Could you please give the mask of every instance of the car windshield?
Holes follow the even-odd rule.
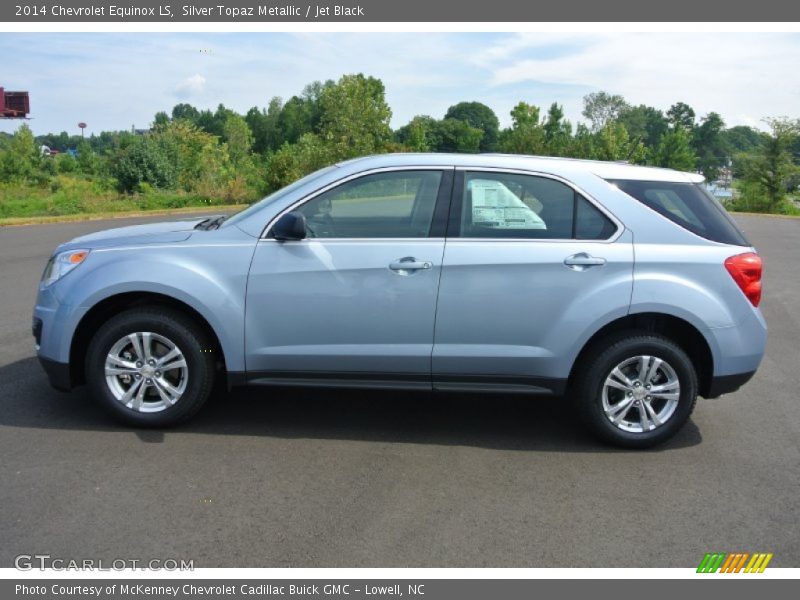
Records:
[[[226,227],[234,224],[238,222],[271,204],[283,198],[297,189],[321,177],[337,168],[336,164],[314,172],[267,196],[261,200],[238,212],[226,219],[221,226]]]

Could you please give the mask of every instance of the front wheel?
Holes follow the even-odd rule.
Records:
[[[205,332],[193,321],[181,313],[167,309],[132,309],[114,317],[102,325],[90,342],[86,363],[86,379],[93,396],[119,419],[128,424],[149,427],[162,427],[187,419],[196,413],[209,396],[213,387],[215,358]]]
[[[622,447],[635,448],[649,447],[663,442],[674,436],[689,418],[697,401],[697,378],[694,366],[684,350],[667,338],[654,334],[639,334],[635,332],[616,336],[595,347],[583,361],[577,376],[575,391],[583,421],[595,435],[605,441]]]

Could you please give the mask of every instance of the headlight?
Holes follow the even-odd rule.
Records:
[[[87,257],[90,251],[87,249],[77,249],[58,253],[51,257],[47,264],[42,277],[42,283],[45,285],[50,285],[71,271],[82,263]]]

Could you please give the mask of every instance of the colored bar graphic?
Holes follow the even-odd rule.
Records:
[[[747,573],[763,573],[773,556],[773,553],[757,553],[753,555],[744,572]]]
[[[763,573],[773,556],[773,553],[756,553],[752,554],[746,553],[718,553],[706,553],[703,558],[696,571],[698,573],[741,573],[743,568],[745,573]]]
[[[727,558],[723,564],[721,568],[721,572],[725,573],[726,572],[730,572],[731,565],[734,561],[738,560],[739,554],[729,554]]]
[[[701,573],[712,573],[717,571],[726,557],[726,553],[707,553],[701,563],[696,572]]]
[[[736,573],[740,572],[749,556],[749,553],[733,553],[728,555],[727,559],[724,563],[720,571],[722,573]]]
[[[698,573],[704,573],[711,556],[711,554],[707,553],[706,553],[696,571]]]
[[[735,568],[735,573],[739,573],[744,566],[749,556],[750,556],[749,553],[742,553],[741,558]]]

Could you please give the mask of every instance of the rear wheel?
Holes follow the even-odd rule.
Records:
[[[677,344],[660,335],[631,332],[606,339],[586,356],[577,375],[575,391],[583,421],[596,436],[609,443],[630,448],[644,448],[664,442],[675,435],[692,413],[697,398],[697,377],[693,364],[687,355]]]
[[[196,413],[210,395],[214,381],[214,355],[204,330],[182,313],[166,309],[133,309],[113,317],[101,327],[90,342],[86,364],[86,379],[94,397],[124,423],[140,426],[162,427],[187,419]]]

